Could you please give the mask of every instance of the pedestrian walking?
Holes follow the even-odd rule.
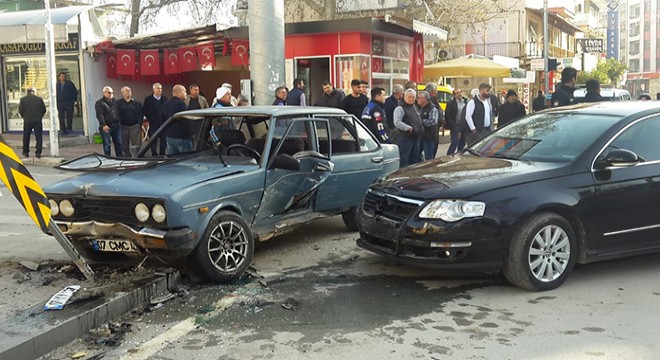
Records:
[[[67,74],[61,71],[58,75],[58,80],[56,94],[57,106],[60,130],[63,134],[67,134],[72,128],[74,105],[77,100],[78,92],[76,87],[71,81],[67,79]]]
[[[192,140],[193,130],[190,120],[184,119],[179,119],[170,124],[166,130],[166,141],[167,145],[166,152],[167,156],[183,153],[193,152],[193,144]],[[186,88],[182,85],[178,84],[173,86],[172,94],[172,98],[167,101],[164,106],[163,111],[164,116],[168,119],[176,114],[188,110],[185,103],[186,95]],[[218,98],[228,100],[229,91],[224,86],[218,89],[224,89],[224,95]]]
[[[380,143],[389,143],[387,132],[385,115],[383,109],[385,97],[385,90],[380,87],[374,87],[371,91],[371,100],[364,109],[361,118],[361,120],[377,138]]]
[[[498,121],[498,128],[505,125],[510,122],[522,117],[526,116],[526,110],[524,106],[518,99],[516,91],[512,89],[509,89],[506,96],[506,101],[500,108],[499,116]]]
[[[482,137],[488,134],[492,131],[493,123],[493,112],[490,94],[491,85],[486,83],[481,83],[479,87],[479,94],[469,101],[466,106],[466,113],[465,117],[467,126],[468,135],[466,142],[468,146],[472,144]]]
[[[466,100],[462,97],[462,89],[458,88],[453,90],[453,98],[448,104],[447,102],[445,117],[446,122],[444,128],[450,130],[450,138],[451,142],[447,151],[447,155],[452,155],[463,150],[465,146],[465,136],[463,136],[459,125],[460,117],[466,104]]]
[[[35,145],[35,156],[40,159],[43,148],[43,117],[46,113],[46,109],[45,104],[42,98],[36,95],[36,88],[29,88],[26,95],[19,100],[19,113],[23,119],[23,142],[22,155],[27,158],[29,155],[29,146],[31,133],[34,131],[36,144]]]
[[[404,92],[404,102],[394,110],[394,124],[398,131],[398,144],[400,155],[400,167],[403,167],[414,164],[420,161],[419,155],[420,141],[424,133],[424,130],[419,115],[414,107],[416,96],[416,90],[409,89]]]
[[[439,112],[437,107],[432,103],[430,94],[426,91],[420,91],[417,95],[417,109],[421,121],[424,128],[420,144],[421,153],[423,154],[424,160],[429,160],[435,158],[439,140]]]
[[[551,101],[552,107],[558,107],[571,105],[576,104],[574,94],[575,86],[577,75],[577,70],[572,67],[567,67],[562,70],[561,83],[558,87],[556,91],[552,94]]]
[[[143,107],[143,119],[147,123],[142,125],[147,127],[147,134],[149,138],[152,138],[155,133],[167,119],[163,115],[163,107],[168,98],[162,94],[162,85],[157,82],[152,85],[152,95],[147,96],[144,100]],[[158,139],[153,141],[150,147],[151,156],[165,155],[166,144],[164,136],[161,134]]]
[[[103,89],[103,95],[100,99],[96,101],[95,106],[96,117],[99,124],[99,133],[101,134],[103,142],[103,151],[106,156],[111,156],[111,144],[114,144],[115,152],[115,157],[122,157],[123,152],[121,142],[121,126],[116,106],[116,102],[114,98],[114,90],[109,86],[105,86]]]
[[[142,104],[132,97],[132,91],[130,87],[124,86],[121,90],[122,98],[116,102],[116,106],[121,126],[121,136],[122,152],[124,157],[135,157],[141,146],[141,124],[143,120],[143,113]]]

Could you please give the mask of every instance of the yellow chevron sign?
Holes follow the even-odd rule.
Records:
[[[32,177],[19,158],[0,135],[0,179],[13,194],[39,228],[46,234],[50,234],[48,229],[50,221],[51,212],[49,203],[45,194],[39,185]]]

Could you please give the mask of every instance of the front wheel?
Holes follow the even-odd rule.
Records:
[[[559,215],[552,213],[540,213],[533,216],[522,224],[514,233],[509,246],[509,252],[504,265],[504,276],[515,286],[534,291],[547,291],[558,287],[564,282],[572,270],[576,260],[577,254],[576,236],[569,222]]]
[[[358,231],[357,212],[357,208],[355,207],[351,207],[350,209],[342,213],[342,219],[346,227],[351,231]]]
[[[248,225],[238,214],[228,211],[221,211],[213,217],[204,233],[203,237],[192,255],[193,265],[200,275],[211,282],[224,283],[232,281],[240,277],[248,268],[253,258],[254,248],[254,241]]]

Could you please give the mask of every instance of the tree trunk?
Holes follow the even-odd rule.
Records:
[[[140,18],[140,6],[141,0],[132,0],[131,3],[131,19],[129,33],[129,37],[134,37],[136,33],[137,34],[139,30]]]

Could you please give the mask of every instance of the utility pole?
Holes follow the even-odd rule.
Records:
[[[55,55],[54,50],[54,41],[53,28],[50,10],[50,0],[44,0],[46,16],[45,33],[46,68],[47,66],[47,84],[49,96],[49,104],[50,126],[49,133],[50,155],[57,158],[59,155],[59,138],[57,128],[58,122],[58,118],[56,102],[56,90],[55,86],[56,80]]]
[[[549,66],[548,51],[548,7],[548,0],[544,0],[543,24],[543,28],[544,36],[543,34],[544,44],[543,48],[544,66],[544,79],[545,93],[548,94],[550,90]]]
[[[285,45],[284,22],[284,0],[248,0],[249,49],[250,59],[250,71],[253,88],[255,95],[255,105],[270,105],[276,88],[285,85]]]

